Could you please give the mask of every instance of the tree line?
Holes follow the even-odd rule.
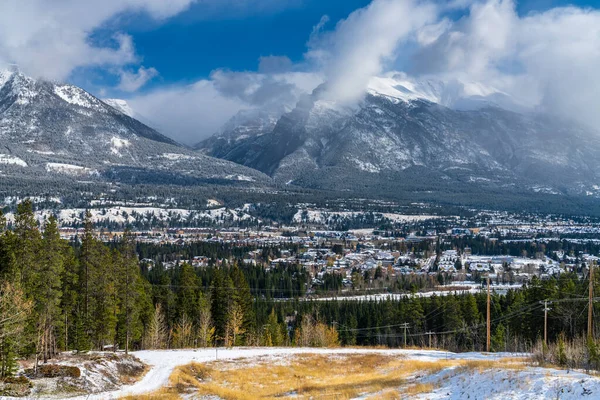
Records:
[[[306,272],[298,268],[279,267],[269,271],[261,267],[233,264],[206,268],[195,268],[185,262],[167,270],[159,264],[150,268],[140,264],[133,236],[127,232],[115,243],[102,243],[95,237],[91,217],[87,213],[83,235],[71,243],[60,238],[57,221],[53,216],[39,225],[34,216],[31,202],[25,201],[18,205],[12,230],[6,229],[6,219],[0,215],[0,375],[5,376],[14,372],[16,357],[33,357],[42,362],[52,358],[60,351],[117,350],[247,345],[268,346],[296,345],[313,346],[347,345],[434,346],[460,351],[485,349],[486,293],[421,297],[411,296],[390,298],[383,300],[307,300],[304,296]],[[534,279],[526,288],[491,296],[492,351],[521,351],[530,349],[543,335],[543,301],[549,299],[554,302],[548,318],[548,337],[551,342],[574,339],[586,333],[586,295],[589,282],[573,274],[565,274],[545,280]],[[279,291],[287,290],[285,299],[267,293]]]

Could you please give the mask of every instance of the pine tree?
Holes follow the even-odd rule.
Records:
[[[177,291],[176,304],[179,320],[184,313],[191,322],[198,319],[200,304],[200,282],[192,266],[186,263],[184,263],[180,268],[179,278],[177,286]]]
[[[229,315],[230,305],[232,301],[231,294],[233,290],[233,285],[230,278],[220,269],[216,269],[213,278],[211,290],[211,312],[213,320],[213,324],[215,329],[215,340],[222,344],[226,338]]]
[[[98,258],[97,245],[96,241],[93,236],[93,227],[92,216],[89,210],[86,210],[84,222],[84,232],[81,245],[81,249],[79,261],[80,268],[79,281],[80,284],[79,291],[82,303],[80,317],[83,328],[87,335],[90,335],[91,325],[90,317],[91,311],[90,303],[91,283],[91,274],[95,268],[94,261]]]
[[[506,329],[503,324],[499,324],[491,338],[491,350],[495,352],[505,351],[506,343]]]
[[[88,272],[83,274],[88,283],[80,281],[83,291],[87,290],[87,314],[85,298],[83,304],[83,325],[92,347],[98,349],[103,349],[107,343],[115,343],[115,333],[118,316],[119,306],[118,297],[120,293],[116,283],[119,278],[117,265],[119,265],[118,252],[112,252],[105,246],[95,240],[90,243],[91,251],[93,258],[86,268]]]
[[[136,336],[134,332],[139,334],[140,314],[138,299],[142,291],[139,273],[139,266],[136,252],[134,239],[130,231],[126,230],[121,241],[120,254],[116,256],[117,280],[118,292],[120,297],[119,302],[119,314],[118,318],[123,336],[121,340],[124,344],[125,350],[125,354],[128,354],[131,341]]]
[[[0,287],[0,377],[10,376],[15,371],[15,358],[17,351],[27,344],[27,337],[23,336],[25,324],[32,312],[33,308],[33,302],[27,299],[24,291],[19,288],[17,284],[12,284],[8,282],[3,282]]]
[[[272,308],[271,312],[268,317],[267,324],[265,327],[265,338],[266,346],[282,346],[284,343],[284,338],[282,334],[282,331],[277,319],[274,308]]]
[[[230,272],[230,276],[233,288],[232,295],[232,299],[238,306],[243,318],[242,324],[240,328],[242,332],[251,332],[255,324],[255,317],[253,309],[253,299],[249,285],[242,270],[238,266],[236,262]]]
[[[12,231],[7,231],[4,224],[0,223],[0,280],[14,282],[18,279],[20,279],[20,274],[17,268],[16,261],[16,257],[14,253],[15,241],[15,237]]]
[[[15,217],[15,223],[14,227],[15,241],[13,249],[19,270],[21,283],[23,288],[28,295],[34,284],[35,276],[39,260],[41,236],[38,227],[33,211],[32,202],[28,199],[18,205]]]
[[[63,245],[64,266],[61,278],[62,288],[62,294],[60,307],[62,312],[62,317],[63,325],[61,335],[61,340],[64,350],[69,350],[75,330],[75,320],[77,313],[77,309],[80,298],[78,292],[79,266],[72,247],[66,241]]]
[[[61,314],[60,303],[62,295],[62,284],[61,279],[64,269],[64,246],[60,237],[56,218],[52,216],[47,223],[44,230],[42,244],[42,256],[35,273],[35,279],[33,292],[35,301],[35,310],[38,320],[38,350],[41,351],[44,362],[49,358],[53,356],[55,351],[54,347],[56,330],[61,323]]]

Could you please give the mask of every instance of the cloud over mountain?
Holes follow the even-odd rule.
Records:
[[[68,80],[73,71],[88,68],[102,69],[114,75],[116,82],[107,92],[132,93],[125,96],[139,114],[150,116],[165,133],[187,143],[193,143],[209,135],[240,109],[293,105],[299,98],[326,81],[326,97],[336,101],[360,101],[372,76],[398,70],[420,79],[482,83],[512,97],[517,103],[593,126],[600,124],[600,96],[600,10],[592,8],[561,7],[520,15],[513,0],[464,0],[449,2],[410,0],[376,0],[336,22],[325,15],[306,31],[306,50],[303,59],[293,61],[285,54],[266,54],[258,56],[255,70],[236,70],[224,65],[206,76],[179,83],[154,84],[152,90],[139,93],[140,89],[162,72],[150,65],[143,65],[143,56],[136,52],[134,40],[127,32],[121,32],[114,21],[129,15],[143,15],[159,23],[192,8],[214,16],[214,10],[231,8],[232,17],[239,18],[239,11],[251,8],[274,10],[273,0],[249,0],[242,2],[227,2],[184,0],[124,0],[90,1],[6,0],[0,14],[0,64],[15,63],[26,73],[51,79]],[[110,33],[99,40],[92,33],[103,29]]]

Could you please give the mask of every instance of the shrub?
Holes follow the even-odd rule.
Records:
[[[30,380],[22,375],[17,377],[9,377],[5,378],[0,381],[0,396],[19,397],[23,397],[29,395],[33,386]]]
[[[70,366],[54,364],[45,364],[38,367],[36,377],[43,377],[47,378],[62,377],[78,378],[81,376],[81,372],[79,368],[74,366]],[[34,372],[29,370],[26,372]]]

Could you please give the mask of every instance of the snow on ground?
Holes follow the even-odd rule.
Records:
[[[328,300],[349,300],[356,301],[379,300],[396,300],[411,297],[421,297],[442,296],[450,294],[464,294],[468,293],[472,294],[476,294],[486,289],[479,284],[473,282],[466,284],[464,284],[465,288],[455,289],[450,288],[463,285],[458,282],[453,282],[451,286],[448,287],[449,290],[435,290],[423,292],[409,293],[384,293],[363,295],[331,297],[316,298],[314,299],[323,301]],[[503,292],[512,289],[522,289],[522,284],[491,284],[491,290],[497,292]]]
[[[383,213],[384,217],[394,222],[406,223],[411,222],[418,222],[428,220],[441,218],[440,216],[432,215],[408,215],[392,213]]]
[[[244,175],[228,175],[224,177],[226,178],[225,179],[231,180],[244,181],[250,182],[254,181],[254,178]]]
[[[122,156],[120,152],[121,149],[129,147],[131,143],[129,140],[114,136],[111,139],[111,152],[116,155],[118,156]]]
[[[97,175],[99,171],[85,167],[71,164],[59,163],[46,163],[46,171],[51,172],[59,173],[72,176],[93,175]]]
[[[82,107],[91,108],[93,104],[93,100],[92,96],[80,89],[74,86],[70,85],[56,85],[54,88],[54,93],[59,97],[66,102],[70,104],[77,105]]]
[[[102,101],[107,104],[126,115],[130,117],[135,118],[135,114],[133,110],[127,102],[126,100],[120,99],[103,99]]]
[[[27,152],[32,153],[34,153],[42,155],[52,155],[56,154],[55,152],[51,151],[47,151],[32,149],[27,149]]]
[[[208,199],[207,202],[207,207],[217,207],[223,204],[219,201],[214,199]]]
[[[293,217],[293,223],[301,223],[305,222],[319,224],[329,224],[333,222],[345,219],[353,219],[369,213],[363,212],[339,211],[330,211],[314,209],[299,209]],[[439,216],[431,215],[409,215],[393,213],[375,213],[375,215],[389,220],[393,222],[408,223],[440,218]]]
[[[18,157],[7,154],[0,154],[0,164],[7,164],[16,165],[24,167],[27,167],[28,165],[25,161]]]
[[[171,153],[163,153],[162,156],[164,158],[173,161],[188,160],[192,160],[196,158],[192,156],[183,154]]]
[[[115,206],[106,208],[89,210],[92,216],[92,221],[96,223],[101,222],[112,222],[121,224],[145,221],[151,221],[155,218],[160,221],[177,221],[200,220],[208,219],[217,223],[227,221],[239,221],[252,219],[252,216],[238,209],[230,209],[223,207],[206,210],[193,210],[155,207],[129,207]],[[56,215],[61,226],[69,226],[83,222],[86,209],[82,208],[68,208],[70,209],[50,210],[36,210],[35,215],[36,219],[41,223],[47,220],[52,215]],[[14,213],[7,213],[6,217],[11,223],[14,219]]]
[[[600,379],[580,372],[524,366],[516,369],[451,367],[428,376],[418,377],[413,383],[431,383],[434,387],[433,392],[414,396],[420,399],[463,399],[468,398],[473,400],[494,399],[539,399],[558,398],[563,399],[600,398]],[[216,360],[248,359],[243,363],[251,365],[253,359],[267,357],[278,363],[285,362],[285,357],[300,354],[317,354],[336,355],[359,354],[379,354],[391,356],[400,356],[417,361],[458,360],[499,360],[503,358],[525,356],[521,354],[501,353],[455,353],[432,350],[396,350],[347,348],[331,349],[299,348],[251,348],[211,349],[185,350],[140,351],[132,353],[151,367],[149,371],[141,380],[134,384],[115,391],[83,397],[76,399],[115,399],[125,395],[137,395],[154,391],[168,384],[169,376],[176,367],[193,362],[210,362]]]
[[[38,196],[27,197],[11,196],[6,196],[3,201],[4,205],[15,205],[22,202],[23,200],[28,199],[33,203],[52,202],[57,204],[61,204],[62,202],[61,198],[53,196],[46,197]]]
[[[581,372],[532,367],[521,370],[517,370],[494,368],[484,370],[459,368],[447,369],[421,380],[420,383],[430,383],[437,387],[433,392],[419,395],[418,399],[436,400],[440,399],[455,400],[465,399],[478,400],[497,400],[512,399],[516,400],[545,399],[600,399],[600,379]]]
[[[489,354],[475,353],[452,353],[443,351],[427,350],[401,350],[397,349],[391,350],[348,348],[331,349],[315,348],[235,348],[231,349],[215,348],[192,350],[153,350],[133,352],[132,354],[152,367],[141,380],[134,384],[115,391],[74,398],[78,400],[89,399],[115,399],[128,395],[137,395],[154,391],[168,384],[169,377],[175,368],[193,362],[210,362],[216,360],[227,360],[244,358],[251,359],[257,357],[268,357],[279,358],[286,355],[307,354],[324,354],[328,355],[345,354],[372,354],[397,355],[420,361],[433,361],[451,358],[465,360],[494,360],[516,355],[507,353],[493,353]],[[600,393],[600,379],[597,392]]]

